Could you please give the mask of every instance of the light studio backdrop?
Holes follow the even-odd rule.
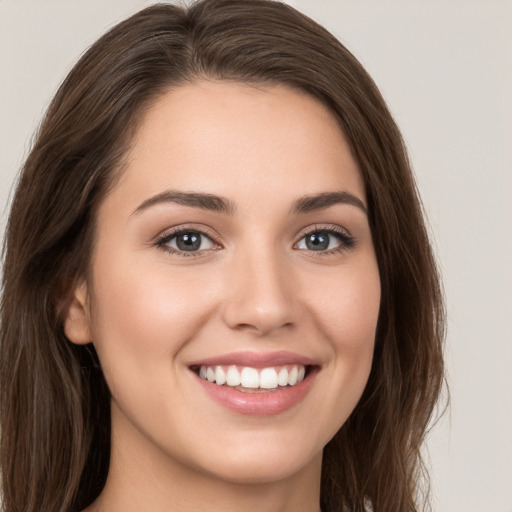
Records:
[[[289,2],[327,27],[359,58],[378,84],[405,136],[433,234],[444,278],[448,310],[447,362],[452,403],[451,409],[429,437],[428,454],[430,458],[435,512],[512,512],[512,89],[512,1],[506,0],[300,0]],[[30,146],[32,134],[57,86],[82,52],[112,25],[151,2],[139,0],[0,0],[0,235],[3,235],[12,185],[18,169]]]

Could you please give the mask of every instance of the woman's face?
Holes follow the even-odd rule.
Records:
[[[173,89],[156,102],[146,114],[135,137],[119,182],[99,208],[91,278],[76,289],[75,298],[85,317],[83,329],[72,314],[66,323],[66,334],[77,343],[93,341],[112,395],[113,453],[128,460],[156,459],[161,467],[211,475],[231,482],[264,482],[281,479],[320,464],[322,449],[352,412],[362,393],[370,373],[380,298],[380,281],[365,205],[365,190],[359,170],[333,114],[311,97],[284,87],[252,86],[235,83],[202,82]]]

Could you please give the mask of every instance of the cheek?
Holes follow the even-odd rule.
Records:
[[[370,259],[368,264],[348,267],[343,269],[324,283],[324,293],[317,293],[312,299],[311,304],[315,304],[313,316],[324,338],[328,341],[331,354],[329,366],[331,370],[329,374],[333,391],[333,410],[339,411],[338,423],[343,423],[357,403],[365,387],[371,370],[381,295],[380,280],[377,265],[374,259]]]
[[[92,308],[94,342],[102,363],[116,366],[142,370],[150,365],[168,365],[171,360],[189,340],[193,338],[210,316],[214,308],[212,291],[216,285],[210,280],[206,279],[203,272],[192,272],[174,271],[160,262],[144,265],[135,258],[125,262],[117,257],[115,265],[110,265],[105,257],[101,265],[96,265],[94,279],[94,297]]]
[[[321,399],[312,407],[316,407],[307,428],[313,432],[316,431],[325,444],[332,438],[354,410],[366,386],[372,365],[376,329],[380,305],[380,280],[377,265],[373,255],[359,264],[338,267],[336,271],[316,272],[316,280],[307,279],[303,282],[315,282],[315,288],[308,287],[304,297],[304,304],[308,304],[309,315],[304,315],[305,319],[309,318],[309,330],[324,341],[325,365],[318,376],[319,389],[322,388]]]
[[[336,352],[347,356],[354,355],[371,353],[373,347],[380,305],[380,282],[377,265],[364,265],[360,268],[354,267],[344,269],[323,282],[323,286],[317,288],[316,293],[312,294],[310,303],[314,309],[313,316]]]
[[[160,263],[143,265],[138,259],[124,261],[120,256],[115,262],[105,259],[95,267],[94,284],[94,300],[92,304],[94,345],[98,354],[104,375],[115,403],[125,416],[142,431],[147,431],[147,422],[156,415],[161,419],[168,412],[167,428],[172,430],[175,420],[169,407],[169,389],[180,389],[181,383],[179,379],[182,350],[194,339],[211,316],[214,310],[212,290],[216,284],[207,280],[204,271],[194,272],[182,272]],[[179,408],[178,399],[181,393],[174,393],[172,400],[173,407]]]

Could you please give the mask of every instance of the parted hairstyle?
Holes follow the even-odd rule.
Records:
[[[78,346],[67,340],[63,330],[62,307],[75,284],[89,274],[97,208],[123,171],[123,159],[145,110],[168,90],[203,79],[258,84],[279,84],[305,92],[322,103],[336,117],[357,161],[365,183],[370,224],[379,270],[382,292],[372,369],[366,388],[355,410],[324,449],[320,503],[323,510],[361,512],[370,500],[376,512],[410,512],[428,508],[428,481],[420,451],[444,383],[443,359],[444,313],[440,283],[419,199],[402,137],[373,81],[352,54],[324,28],[287,5],[269,0],[202,0],[187,7],[159,4],[146,8],[111,29],[84,54],[61,85],[47,111],[21,173],[13,200],[4,243],[1,310],[0,399],[1,440],[0,459],[3,484],[3,507],[6,512],[78,512],[90,504],[102,490],[108,471],[110,451],[110,394],[92,345]]]

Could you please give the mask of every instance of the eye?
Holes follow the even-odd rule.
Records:
[[[344,232],[333,229],[323,229],[307,232],[299,241],[296,246],[297,249],[319,252],[333,251],[334,252],[345,249],[351,248],[354,244],[354,240],[351,236]]]
[[[171,252],[182,253],[194,253],[217,248],[219,246],[207,235],[197,230],[186,229],[164,235],[158,242],[159,246]]]

